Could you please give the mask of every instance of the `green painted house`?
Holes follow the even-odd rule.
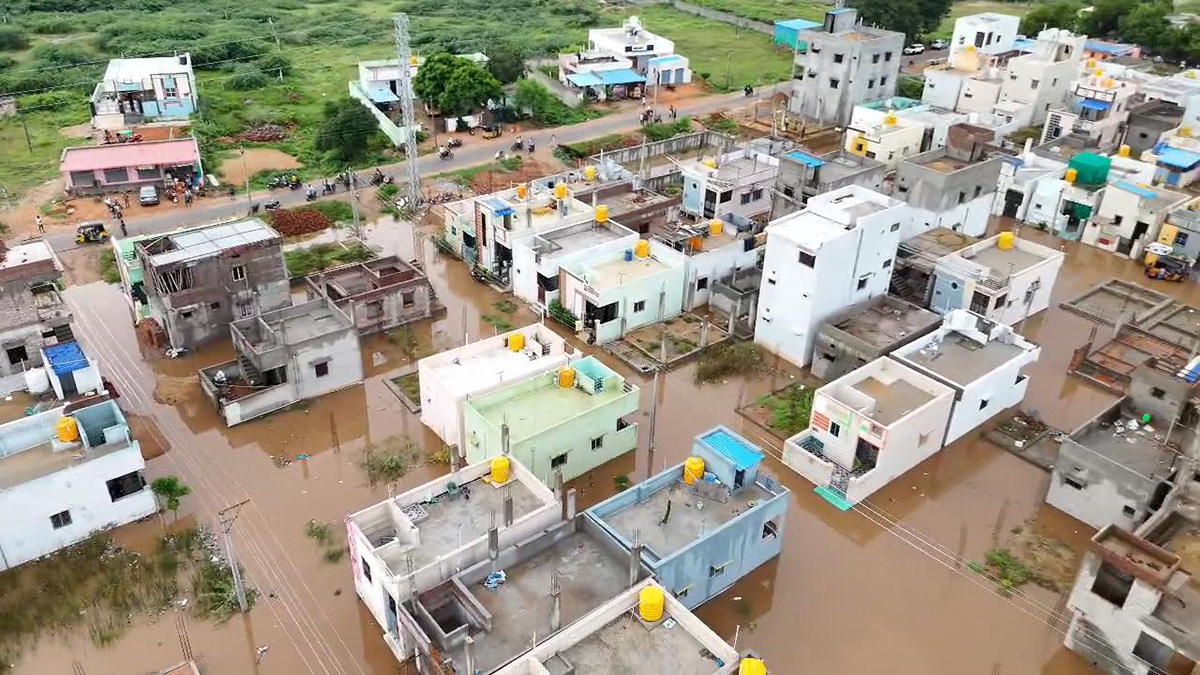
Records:
[[[631,419],[639,407],[639,389],[592,356],[572,363],[568,375],[559,370],[538,374],[484,394],[467,398],[463,403],[465,446],[468,463],[475,463],[502,454],[506,431],[509,452],[546,484],[553,485],[555,470],[560,470],[563,480],[570,480],[637,447],[637,424]]]

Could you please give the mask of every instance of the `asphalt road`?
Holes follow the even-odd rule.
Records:
[[[273,198],[279,199],[285,208],[305,203],[304,189],[284,190],[252,192],[249,202],[243,193],[233,198],[209,197],[188,209],[175,209],[158,214],[141,215],[126,221],[129,235],[148,234],[240,216],[248,213],[248,203],[261,203]],[[421,155],[417,160],[422,177],[468,168],[493,161],[496,151],[508,149],[514,139],[507,134],[499,138],[487,140],[477,137],[467,137],[462,147],[455,149],[453,158],[443,161],[434,154]],[[551,134],[559,144],[575,143],[606,135],[634,130],[639,126],[638,112],[635,108],[574,125],[549,129],[530,134],[538,146],[548,147]],[[677,108],[680,115],[703,116],[721,109],[751,103],[741,92],[708,96],[682,101]],[[55,250],[65,250],[77,247],[73,232],[50,235],[47,239]],[[405,164],[400,162],[379,167],[384,173],[394,177],[398,183],[403,182],[407,171]],[[775,87],[762,87],[755,95],[766,99]],[[357,171],[362,178],[369,178],[371,169]],[[321,180],[310,181],[319,187]],[[117,237],[120,232],[110,232]]]

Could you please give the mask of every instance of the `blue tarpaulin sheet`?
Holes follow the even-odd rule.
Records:
[[[46,357],[56,375],[62,376],[87,367],[89,363],[83,351],[77,342],[72,341],[56,345],[48,346],[43,349]]]
[[[383,87],[376,87],[369,90],[368,94],[371,100],[376,103],[385,103],[398,102],[401,100],[390,89]]]
[[[1167,147],[1158,152],[1158,163],[1182,170],[1189,170],[1200,163],[1200,153],[1190,151],[1178,148]]]
[[[1144,198],[1153,198],[1157,195],[1154,191],[1125,181],[1118,181],[1115,186],[1124,190],[1135,193]]]
[[[701,439],[707,445],[730,459],[735,465],[735,470],[745,470],[757,465],[764,458],[764,454],[758,451],[729,432],[722,429],[718,429],[704,435]]]
[[[793,151],[786,155],[788,158],[815,168],[821,166],[826,162],[812,155],[798,151]]]
[[[1081,107],[1088,109],[1100,111],[1104,111],[1109,109],[1111,103],[1089,98],[1084,98],[1081,103]]]
[[[598,86],[602,86],[605,82],[593,72],[580,72],[567,75],[567,80],[576,87]]]
[[[622,70],[600,71],[597,73],[602,79],[604,85],[619,85],[645,82],[645,77],[630,69],[620,69]]]

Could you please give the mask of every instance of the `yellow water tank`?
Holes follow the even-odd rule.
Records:
[[[575,384],[576,374],[575,370],[572,368],[563,368],[558,373],[557,379],[560,388],[573,388]]]
[[[658,622],[662,617],[664,612],[665,600],[664,594],[661,588],[654,586],[647,586],[640,591],[638,609],[641,619],[648,622]]]
[[[739,665],[738,675],[767,675],[767,670],[765,664],[762,660],[753,658],[744,658]]]
[[[1099,69],[1096,69],[1093,74],[1094,76],[1098,78],[1103,76],[1103,71]]]
[[[691,456],[685,460],[683,474],[683,479],[686,484],[691,485],[702,478],[705,470],[705,462],[703,458],[695,456]]]
[[[609,211],[607,205],[597,205],[595,212],[595,220],[599,223],[603,223],[608,221]]]
[[[895,126],[897,123],[897,116],[893,113],[888,113],[885,118],[885,124],[888,126]]]
[[[414,55],[410,57],[410,65],[415,66],[417,66],[419,62],[418,57]]]
[[[639,239],[636,244],[634,250],[636,257],[641,258],[649,257],[650,253],[650,245],[648,240],[643,239]]]
[[[528,189],[525,184],[518,184],[516,188],[516,194],[518,199],[522,200],[526,199]]]
[[[518,332],[509,335],[508,342],[508,346],[511,351],[516,352],[522,351],[525,345],[525,334]]]
[[[706,166],[714,169],[718,167],[717,163],[715,159],[705,159],[702,163]]]
[[[584,166],[584,177],[586,181],[595,181],[597,173],[596,167],[592,165]]]
[[[999,234],[999,237],[997,243],[997,248],[1004,251],[1012,250],[1014,246],[1015,236],[1013,232],[1009,231],[1004,231]]]
[[[709,226],[709,232],[711,236],[718,236],[723,233],[724,223],[721,219],[711,219]]]
[[[967,52],[975,52],[977,48],[973,45],[969,45],[965,48]]]
[[[1093,69],[1096,67],[1097,63],[1095,59],[1088,59],[1086,63],[1086,68],[1089,69]]]
[[[72,443],[77,442],[80,438],[77,421],[72,417],[63,417],[57,422],[56,429],[57,437],[60,442],[67,443]]]
[[[1112,78],[1106,78],[1103,82],[1103,86],[1106,88],[1111,88],[1116,84]]]
[[[1179,136],[1185,137],[1189,137],[1191,134],[1191,130],[1189,126],[1181,126],[1179,130]]]
[[[1131,151],[1131,147],[1128,145],[1121,145],[1118,150],[1118,155],[1122,157],[1130,157]]]
[[[1065,181],[1072,184],[1076,181],[1078,173],[1076,169],[1072,168],[1068,168],[1065,173],[1064,178]]]
[[[689,238],[689,245],[690,249],[694,252],[698,252],[703,250],[703,238],[700,236],[694,236]]]
[[[556,199],[561,200],[567,198],[567,188],[566,184],[560,182],[555,185],[554,194]]]
[[[494,483],[502,484],[508,481],[510,476],[510,459],[506,456],[502,455],[496,457],[491,460],[491,478]]]

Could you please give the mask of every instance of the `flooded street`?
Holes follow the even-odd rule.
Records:
[[[1030,599],[1002,597],[986,578],[945,560],[957,554],[974,561],[1009,540],[1013,530],[1033,519],[1037,530],[1081,552],[1093,530],[1043,504],[1048,473],[970,434],[875,494],[857,510],[840,512],[814,493],[811,484],[781,464],[782,441],[736,413],[735,408],[790,382],[797,371],[786,364],[758,379],[734,378],[698,388],[693,382],[694,360],[673,368],[660,388],[656,451],[648,453],[652,383],[606,352],[595,356],[641,386],[640,448],[574,481],[584,508],[613,493],[615,476],[626,474],[635,482],[687,457],[695,434],[724,423],[765,448],[770,471],[794,492],[781,555],[696,612],[725,639],[761,653],[774,673],[983,673],[1064,675],[1091,672],[1084,662],[1062,646],[1061,596],[1031,585],[1020,589]],[[186,639],[208,673],[384,675],[399,672],[380,630],[357,598],[347,561],[327,562],[318,543],[304,533],[307,522],[329,523],[339,543],[343,516],[388,497],[387,485],[369,485],[359,464],[369,446],[407,435],[428,455],[442,442],[403,406],[384,381],[418,357],[497,332],[497,318],[518,327],[537,319],[525,306],[509,312],[495,306],[505,297],[472,280],[464,264],[436,253],[428,242],[424,254],[430,279],[446,310],[442,315],[410,326],[417,348],[378,335],[363,340],[366,383],[229,430],[196,385],[196,369],[231,358],[227,341],[174,361],[140,351],[118,287],[97,283],[67,288],[78,338],[99,357],[149,456],[147,479],[174,474],[194,489],[179,512],[179,521],[212,526],[217,511],[249,498],[232,530],[248,583],[261,593],[254,610],[218,625],[187,617]],[[1023,406],[1056,428],[1071,430],[1114,400],[1113,396],[1065,373],[1073,350],[1086,340],[1092,324],[1056,305],[1113,276],[1141,283],[1140,267],[1105,252],[1071,243],[1048,310],[1025,321],[1019,330],[1043,349]],[[84,633],[44,638],[15,664],[16,675],[71,672],[75,660],[91,675],[150,672],[180,660],[180,629],[170,613],[151,620],[140,616],[126,635],[108,647],[95,647]],[[410,225],[385,217],[366,226],[365,236],[387,254],[413,257]],[[113,538],[136,550],[160,532],[154,519],[117,530]],[[393,488],[400,493],[448,471],[448,466],[426,464],[408,472]],[[1200,306],[1198,285],[1146,282],[1154,289]],[[1027,228],[1021,235],[1058,249],[1061,241]],[[256,665],[256,650],[270,647]],[[572,338],[574,347],[596,352]]]

